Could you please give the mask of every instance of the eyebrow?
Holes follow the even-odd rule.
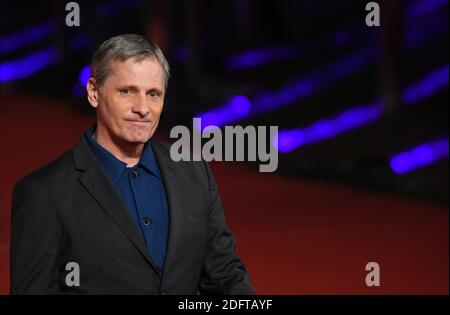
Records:
[[[137,86],[133,85],[122,85],[124,86],[120,86],[117,88],[121,90],[123,89],[127,89],[140,90]],[[147,90],[146,91],[146,92],[155,91],[162,93],[163,91],[164,90],[158,87],[154,87]]]

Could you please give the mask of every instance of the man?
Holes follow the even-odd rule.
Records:
[[[83,135],[73,149],[47,165],[20,180],[15,186],[13,198],[11,245],[10,249],[11,269],[11,294],[65,294],[69,293],[108,294],[253,294],[246,268],[235,252],[235,240],[226,224],[220,199],[212,173],[206,162],[175,162],[170,159],[170,146],[151,139],[158,125],[169,77],[169,66],[159,47],[138,35],[126,34],[111,38],[102,44],[94,55],[91,66],[91,76],[87,86],[87,97],[97,114],[97,123]]]

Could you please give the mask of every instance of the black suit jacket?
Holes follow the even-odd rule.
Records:
[[[244,264],[235,252],[235,239],[226,224],[223,210],[217,188],[210,169],[206,162],[174,162],[170,157],[170,145],[152,140],[152,146],[161,170],[169,204],[170,228],[167,254],[162,275],[157,269],[148,253],[144,238],[132,221],[127,209],[96,159],[83,136],[74,148],[47,165],[21,179],[15,186],[13,195],[12,226],[10,250],[11,284],[11,294],[64,294],[68,293],[105,294],[254,294]],[[66,270],[68,262],[76,262],[80,270],[80,286],[66,286],[66,277],[72,269]]]

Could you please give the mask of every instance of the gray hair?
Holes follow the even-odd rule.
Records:
[[[122,34],[111,38],[102,43],[100,47],[95,52],[91,62],[91,77],[95,79],[96,83],[100,86],[104,83],[110,73],[112,62],[118,60],[122,62],[130,58],[134,59],[138,62],[148,58],[155,58],[160,64],[164,73],[164,79],[165,87],[166,89],[170,75],[170,70],[169,65],[161,49],[153,42],[140,35],[134,34]]]

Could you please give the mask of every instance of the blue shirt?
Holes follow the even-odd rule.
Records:
[[[131,216],[132,220],[144,236],[149,253],[157,267],[162,272],[165,259],[168,239],[168,231],[169,227],[168,216],[168,204],[164,187],[160,171],[149,140],[145,145],[138,164],[132,167],[127,167],[127,164],[121,161],[97,143],[93,137],[92,137],[96,127],[95,125],[86,132],[85,136],[89,145],[97,159],[128,209]]]

